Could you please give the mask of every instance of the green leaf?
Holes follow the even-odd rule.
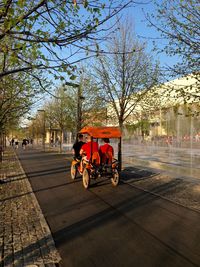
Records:
[[[88,2],[89,1],[85,0],[83,4],[84,4],[84,8],[87,8],[88,6]]]
[[[75,80],[76,78],[76,76],[75,75],[71,75],[70,78],[71,80]]]

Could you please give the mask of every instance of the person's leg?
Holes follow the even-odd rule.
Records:
[[[80,162],[80,169],[79,170],[82,175],[83,172],[84,164],[86,163],[87,159],[87,157],[85,156],[83,156]]]

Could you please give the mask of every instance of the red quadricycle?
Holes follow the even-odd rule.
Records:
[[[89,135],[91,138],[91,156],[89,160],[81,159],[83,160],[73,160],[71,164],[71,178],[74,179],[76,178],[80,169],[80,164],[82,164],[82,170],[81,174],[84,188],[88,189],[90,185],[91,179],[98,179],[104,177],[110,178],[111,182],[113,186],[117,186],[120,180],[121,162],[121,130],[117,127],[85,127],[78,133]],[[112,154],[108,153],[103,153],[103,155],[101,151],[92,151],[92,143],[94,139],[98,142],[99,139],[116,139],[118,142],[118,159],[114,158]]]

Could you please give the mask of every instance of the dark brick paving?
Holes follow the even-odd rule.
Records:
[[[8,148],[5,152],[1,166],[0,173],[0,267],[15,266],[33,266],[53,266],[60,261],[60,257],[55,247],[51,233],[42,213],[36,198],[33,192],[30,184],[12,148]]]

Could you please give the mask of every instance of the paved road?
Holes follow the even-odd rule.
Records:
[[[36,150],[26,150],[19,153],[20,160],[25,171],[28,176],[37,198],[52,232],[55,243],[62,259],[60,266],[103,267],[141,267],[181,267],[200,266],[200,213],[195,212],[153,195],[135,188],[131,184],[123,183],[116,188],[112,187],[110,181],[103,180],[99,183],[93,185],[89,190],[85,190],[82,185],[81,179],[71,180],[69,174],[70,162],[66,155],[62,155],[47,153],[43,153]]]

